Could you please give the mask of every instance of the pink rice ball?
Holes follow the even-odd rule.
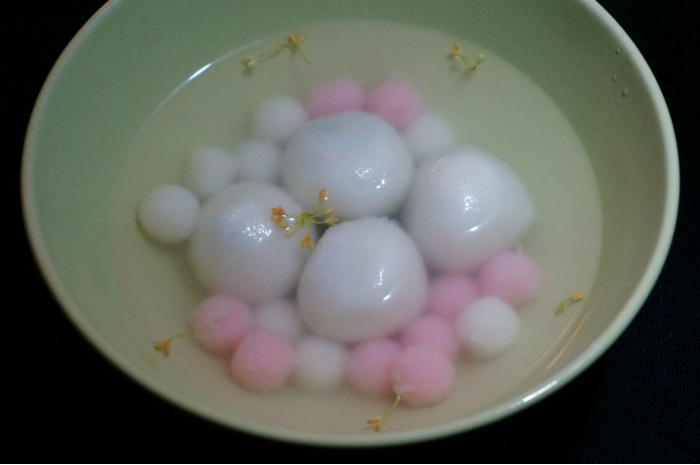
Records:
[[[398,130],[401,131],[417,118],[421,114],[423,107],[421,95],[411,85],[404,81],[399,79],[390,79],[373,90],[366,98],[364,104],[364,110],[383,118],[391,124]]]
[[[465,307],[480,296],[478,287],[475,281],[471,277],[464,275],[444,274],[436,277],[432,280],[430,285],[427,303],[427,313],[441,317],[450,322],[454,322]]]
[[[293,371],[295,359],[294,349],[288,339],[278,333],[263,331],[253,331],[246,336],[232,356],[230,363],[231,374],[236,382],[243,387],[252,391],[262,393],[268,393],[276,390],[284,386]]]
[[[312,119],[349,111],[358,111],[362,110],[364,102],[364,93],[358,84],[350,79],[343,78],[322,85],[317,87],[311,91],[307,99],[306,106],[308,114]]]
[[[460,350],[460,342],[457,334],[452,324],[448,323],[445,319],[435,316],[428,315],[418,318],[406,328],[401,336],[400,342],[405,347],[423,344],[429,345],[443,351],[454,361],[458,358]]]
[[[530,258],[523,253],[507,251],[497,255],[487,261],[478,272],[476,281],[482,295],[495,296],[515,307],[524,303],[536,297],[539,291],[541,273],[538,265]]]
[[[225,294],[216,294],[207,298],[196,308],[192,317],[191,323],[197,342],[210,352],[220,355],[227,355],[233,352],[244,338],[252,330],[254,318],[251,310],[245,302],[235,297]]]
[[[391,377],[391,370],[397,357],[401,351],[400,345],[392,339],[378,339],[359,344],[351,353],[346,369],[347,379],[351,386],[361,394],[372,397],[393,396],[393,385]]]
[[[447,397],[455,384],[455,366],[447,354],[440,350],[428,345],[417,345],[408,347],[398,356],[391,373],[392,382],[405,402],[412,406],[425,406],[437,403]]]

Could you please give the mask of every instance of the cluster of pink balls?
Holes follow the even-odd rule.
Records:
[[[340,79],[313,89],[309,95],[306,104],[306,108],[310,118],[313,119],[349,111],[365,111],[381,117],[390,123],[399,131],[405,128],[419,116],[423,109],[422,99],[419,93],[407,82],[397,79],[391,79],[376,88],[366,96],[364,92],[356,82],[348,79]]]
[[[496,356],[508,348],[517,334],[518,316],[513,309],[535,297],[538,291],[540,273],[536,263],[520,252],[503,252],[485,263],[474,276],[450,274],[438,275],[432,278],[426,308],[422,315],[394,336],[365,341],[349,347],[306,335],[289,313],[278,312],[276,322],[262,314],[265,310],[251,309],[245,302],[229,295],[221,294],[211,296],[200,304],[193,316],[194,333],[200,344],[212,353],[228,357],[231,372],[235,381],[249,390],[264,393],[279,389],[295,378],[299,384],[315,389],[329,389],[346,382],[361,394],[369,396],[392,396],[395,386],[406,403],[415,406],[431,405],[443,399],[452,391],[455,380],[455,364],[462,356],[483,359]]]
[[[253,306],[230,294],[215,292],[203,301],[193,313],[192,326],[198,343],[211,353],[228,358],[231,375],[240,386],[256,392],[269,393],[293,382],[313,390],[327,390],[346,383],[361,394],[369,396],[393,396],[395,387],[407,404],[417,406],[433,404],[445,398],[454,387],[456,362],[461,358],[486,359],[499,355],[511,346],[517,335],[520,320],[516,309],[537,295],[540,277],[538,266],[523,253],[507,250],[493,256],[476,270],[467,274],[436,272],[430,279],[427,302],[420,316],[398,332],[379,338],[345,345],[312,335],[301,321],[294,302],[285,298]],[[411,85],[400,79],[390,79],[367,93],[353,80],[341,79],[314,88],[303,105],[291,99],[276,99],[270,107],[263,105],[253,117],[253,134],[261,140],[244,144],[237,155],[236,163],[244,178],[274,183],[278,176],[278,150],[304,122],[344,112],[361,111],[379,116],[391,124],[403,137],[416,163],[453,146],[454,136],[445,121],[438,115],[425,109],[420,95]],[[181,220],[183,202],[172,195],[144,203],[140,215],[143,227],[151,236],[167,242],[180,242],[189,237],[197,216],[198,202],[190,193],[192,212],[180,228],[170,218]],[[188,172],[194,174],[185,183],[202,201],[233,179],[231,160],[218,153],[201,155],[218,163],[197,165]]]

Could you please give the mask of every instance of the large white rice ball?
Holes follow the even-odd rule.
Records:
[[[300,247],[300,241],[306,233],[306,228],[291,237],[285,236],[285,230],[277,226],[271,219],[272,208],[281,206],[292,217],[301,213],[301,207],[285,192],[277,186],[262,183],[242,182],[233,185],[215,195],[203,206],[190,242],[189,259],[195,272],[208,291],[229,293],[253,305],[285,296],[293,290],[309,251]],[[312,226],[312,238],[316,232]]]
[[[293,197],[307,209],[316,207],[319,192],[323,189],[328,192],[328,205],[332,206],[341,220],[355,219],[370,216],[380,217],[392,214],[400,207],[408,190],[413,174],[412,158],[402,138],[390,123],[379,117],[365,112],[344,112],[316,119],[304,125],[288,144],[282,163],[282,181]]]
[[[447,155],[425,162],[417,171],[403,214],[407,230],[416,242],[428,266],[443,272],[472,272],[493,255],[514,245],[521,239],[531,223],[534,215],[534,206],[524,186],[512,170],[503,162],[492,156],[471,147],[459,147]]]
[[[306,326],[319,336],[338,342],[357,342],[385,336],[406,326],[422,311],[427,297],[428,279],[422,259],[413,241],[399,226],[385,218],[366,218],[342,223],[329,229],[316,246],[303,271],[299,284],[297,296],[300,315]]]

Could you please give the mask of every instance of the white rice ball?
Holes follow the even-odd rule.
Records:
[[[299,343],[297,350],[297,358],[293,376],[296,383],[304,388],[315,391],[321,391],[336,388],[343,382],[345,367],[348,357],[348,350],[341,344],[310,336]]]
[[[284,230],[276,225],[271,219],[272,208],[281,206],[290,215],[295,216],[301,213],[301,206],[279,187],[262,183],[241,182],[234,184],[214,195],[202,208],[190,242],[188,257],[194,271],[205,288],[211,292],[228,293],[253,305],[283,297],[292,291],[296,284],[304,262],[310,251],[299,246],[306,232],[305,228],[293,236],[287,237]],[[316,231],[312,226],[312,239]]]
[[[284,155],[282,165],[282,182],[291,194],[307,209],[315,208],[320,190],[325,189],[328,193],[328,205],[332,206],[341,220],[355,219],[370,216],[380,217],[392,214],[402,203],[409,188],[413,173],[413,162],[404,141],[391,124],[379,117],[368,113],[352,111],[316,119],[303,126],[289,143]]]
[[[188,190],[180,186],[172,184],[167,184],[154,189],[144,198],[138,210],[138,217],[143,230],[152,238],[162,242],[172,244],[179,243],[190,237],[196,222],[199,209],[199,203],[195,195]]]
[[[262,139],[266,139],[281,145],[284,145],[292,136],[308,119],[307,113],[303,105],[298,101],[290,97],[282,96],[268,99],[260,104],[254,111],[252,119],[252,134],[255,138]]]
[[[416,162],[420,162],[443,153],[454,146],[456,142],[456,137],[452,128],[448,121],[440,114],[434,111],[429,111],[422,114],[415,120],[404,130],[403,135],[410,150]]]
[[[517,312],[505,302],[498,298],[489,296],[478,299],[467,306],[460,314],[456,322],[456,329],[463,348],[476,358],[485,359],[494,357],[504,352],[513,345],[518,333],[520,322]]]
[[[235,159],[238,170],[238,179],[241,181],[251,181],[264,182],[273,184],[277,182],[279,175],[279,170],[280,160],[282,152],[276,144],[268,140],[250,140],[241,143],[234,151],[233,155]]]
[[[417,172],[407,200],[403,215],[407,230],[416,242],[429,267],[442,272],[473,272],[490,257],[515,245],[522,238],[532,221],[534,214],[534,207],[524,186],[512,170],[503,162],[472,147],[459,147],[444,156],[423,163]]]
[[[299,339],[305,334],[305,329],[299,316],[298,311],[294,302],[288,299],[277,299],[279,300],[269,301],[264,303],[255,308],[254,315],[255,326],[257,330],[271,331],[283,335],[288,339],[292,341]]]
[[[233,183],[236,171],[236,165],[232,155],[226,150],[214,147],[200,147],[191,153],[185,164],[183,183],[184,187],[188,189],[198,197],[202,202],[216,192]]]
[[[399,226],[385,218],[364,218],[340,223],[326,231],[314,250],[302,272],[297,293],[300,315],[306,326],[319,336],[338,342],[359,342],[388,335],[406,326],[422,311],[427,298],[428,278],[422,259],[413,241]]]

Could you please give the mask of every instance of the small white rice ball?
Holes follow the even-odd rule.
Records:
[[[281,150],[274,142],[267,140],[248,140],[237,146],[233,153],[238,170],[238,180],[243,181],[251,181],[264,182],[272,184],[277,182],[279,175],[279,169],[281,154]]]
[[[189,244],[188,257],[193,269],[203,286],[210,292],[228,293],[243,300],[253,306],[288,295],[296,284],[309,251],[299,245],[307,229],[290,237],[285,235],[285,230],[276,225],[271,218],[272,208],[281,206],[290,216],[297,216],[302,212],[301,206],[279,187],[263,183],[241,182],[230,186],[211,197],[202,208]],[[312,240],[315,240],[315,228],[311,227]]]
[[[413,161],[404,141],[392,125],[378,116],[363,112],[351,111],[316,119],[303,126],[288,144],[282,163],[282,182],[292,196],[308,209],[316,207],[319,192],[323,189],[328,192],[327,204],[333,207],[339,219],[347,220],[370,216],[379,217],[390,215],[396,211],[404,200],[413,176]]]
[[[471,273],[492,256],[517,244],[530,226],[534,215],[534,206],[524,186],[513,171],[502,161],[473,147],[463,146],[450,151],[447,155],[424,162],[417,171],[403,213],[403,218],[408,232],[415,241],[429,267],[440,272]]]
[[[192,152],[185,163],[183,182],[183,186],[188,189],[198,197],[200,201],[204,201],[213,194],[234,182],[236,167],[232,154],[223,149],[212,147],[200,147]]]
[[[299,343],[297,350],[297,358],[293,376],[296,383],[304,388],[315,391],[320,391],[332,389],[338,387],[344,379],[345,367],[348,357],[348,350],[341,344],[325,340],[321,338],[310,336]]]
[[[519,331],[520,321],[518,314],[511,306],[497,297],[488,296],[476,300],[467,306],[460,314],[456,322],[456,329],[463,348],[477,359],[485,359],[492,358],[504,352],[511,347],[515,340]]]
[[[266,139],[281,145],[284,145],[292,136],[308,119],[307,113],[303,105],[298,101],[290,97],[282,96],[268,99],[263,102],[254,110],[252,120],[252,134],[255,138],[262,139]]]
[[[416,163],[424,160],[441,154],[455,145],[456,137],[450,124],[440,113],[433,111],[429,111],[422,114],[415,120],[404,130],[403,135]]]
[[[386,218],[364,218],[343,222],[326,231],[309,258],[300,278],[297,294],[300,315],[306,326],[318,336],[334,341],[353,343],[386,336],[405,327],[423,310],[427,298],[428,278],[422,259],[413,241],[398,225]]]
[[[254,315],[255,329],[274,332],[283,335],[292,341],[300,339],[305,333],[305,328],[299,316],[298,311],[294,302],[288,299],[280,299],[266,302],[255,308]]]
[[[138,217],[143,230],[152,238],[165,243],[174,244],[182,242],[190,236],[195,226],[199,210],[199,203],[195,195],[188,190],[180,186],[172,184],[167,184],[154,189],[144,198],[138,210]]]

